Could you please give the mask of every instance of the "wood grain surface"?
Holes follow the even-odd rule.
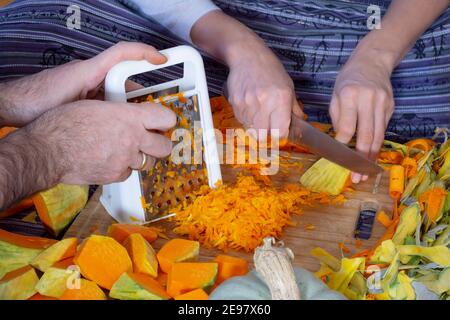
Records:
[[[346,193],[348,200],[343,205],[335,206],[318,205],[313,207],[304,207],[302,215],[293,218],[298,224],[294,227],[286,227],[282,240],[294,252],[295,258],[294,264],[313,271],[317,270],[319,264],[310,254],[311,249],[318,246],[323,248],[338,257],[342,254],[338,243],[344,243],[350,250],[349,256],[358,251],[372,246],[385,230],[381,224],[375,222],[371,239],[364,241],[360,247],[356,248],[357,243],[353,236],[358,216],[361,201],[367,199],[376,199],[386,212],[391,212],[393,203],[388,194],[388,175],[384,173],[377,194],[372,193],[374,185],[374,177],[356,186],[356,192]],[[74,236],[83,239],[95,232],[104,234],[110,224],[114,222],[100,203],[101,188],[99,188],[93,196],[85,208],[79,215],[67,232],[65,238]],[[298,182],[301,174],[317,159],[313,156],[304,154],[295,154],[290,157],[291,161],[299,161],[303,166],[292,166],[272,177],[273,185],[280,186],[286,183]],[[226,166],[222,166],[222,173],[224,182],[232,182],[240,170]],[[206,261],[218,254],[218,250],[201,248],[200,260]],[[171,232],[173,225],[168,222],[160,222],[154,224],[165,228],[169,237],[178,237]],[[230,251],[228,254],[245,258],[252,262],[252,253]],[[166,241],[159,238],[153,245],[157,251]],[[307,230],[306,225],[313,225],[315,230]]]

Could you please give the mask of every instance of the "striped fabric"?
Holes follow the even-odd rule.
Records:
[[[360,38],[366,34],[367,4],[379,4],[384,12],[390,3],[386,0],[261,0],[214,0],[224,12],[238,19],[257,32],[277,54],[294,80],[298,96],[306,104],[306,111],[312,120],[329,121],[327,109],[337,73],[348,58]],[[96,0],[79,1],[49,0],[18,0],[0,11],[0,81],[22,76],[64,63],[75,58],[82,59],[90,57],[121,40],[140,41],[151,44],[158,48],[166,48],[182,43],[155,22],[140,16],[116,1]],[[414,47],[393,74],[392,80],[396,101],[396,111],[389,127],[390,131],[408,137],[431,136],[437,126],[448,126],[450,122],[450,95],[449,84],[450,50],[448,42],[450,12],[445,12],[417,42]],[[227,68],[206,57],[205,62],[210,92],[214,95],[220,93],[227,74]],[[67,6],[77,4],[82,10],[81,30],[69,30],[66,26]],[[145,85],[173,78],[181,71],[178,67],[149,77],[142,76],[138,79]]]
[[[306,111],[315,120],[328,121],[328,106],[337,74],[361,38],[368,32],[366,24],[368,16],[367,9],[368,4],[378,4],[384,13],[390,2],[385,0],[349,0],[345,1],[315,0],[273,0],[216,0],[215,3],[231,16],[235,17],[258,33],[282,60],[289,73],[294,80],[298,96],[306,105]],[[436,127],[448,127],[450,123],[450,49],[449,45],[450,21],[450,11],[446,11],[418,41],[392,75],[392,82],[396,103],[396,110],[388,130],[407,137],[431,136]]]

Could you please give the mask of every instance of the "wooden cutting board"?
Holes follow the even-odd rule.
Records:
[[[342,205],[336,206],[319,205],[312,207],[304,207],[302,215],[293,217],[293,221],[297,222],[297,227],[285,227],[283,239],[287,247],[291,248],[295,256],[294,264],[313,271],[317,270],[319,263],[309,254],[312,248],[321,247],[337,257],[341,257],[341,251],[338,243],[343,243],[351,250],[348,256],[363,249],[371,247],[384,232],[385,228],[379,223],[375,222],[371,239],[364,241],[358,249],[353,235],[358,216],[361,200],[368,199],[376,199],[386,212],[392,212],[393,202],[388,195],[388,176],[385,172],[379,186],[379,190],[377,194],[372,193],[374,185],[374,177],[356,186],[356,192],[346,193],[348,201]],[[108,227],[114,220],[108,214],[100,203],[101,187],[95,193],[85,208],[78,216],[64,237],[77,237],[82,240],[94,232],[105,234]],[[293,154],[290,161],[300,162],[303,166],[292,166],[272,177],[273,185],[280,186],[286,183],[298,182],[301,175],[318,158],[314,156],[303,154]],[[239,170],[226,166],[222,166],[222,173],[224,182],[233,182]],[[217,255],[220,250],[201,248],[200,260],[206,261]],[[168,222],[161,222],[154,225],[163,227],[167,230],[166,234],[171,238],[178,236],[171,232],[173,225]],[[227,254],[241,257],[252,263],[252,253],[231,251]],[[163,239],[159,239],[152,244],[157,251],[167,240]],[[315,230],[307,230],[306,225],[313,225]]]

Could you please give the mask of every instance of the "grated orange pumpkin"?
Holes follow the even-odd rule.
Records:
[[[188,235],[190,239],[199,241],[204,247],[209,248],[215,247],[225,251],[230,249],[252,251],[261,244],[263,238],[270,236],[281,238],[284,227],[295,225],[291,215],[299,215],[302,211],[299,205],[312,205],[316,203],[333,203],[343,201],[342,197],[334,197],[324,194],[313,193],[297,184],[288,184],[281,189],[265,184],[259,184],[253,176],[239,175],[235,184],[229,185],[220,185],[215,190],[204,187],[197,191],[195,199],[192,203],[187,204],[175,211],[176,215],[174,219],[176,225],[174,232],[181,235]]]

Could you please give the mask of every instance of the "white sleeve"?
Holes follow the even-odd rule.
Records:
[[[208,0],[122,0],[121,2],[145,16],[151,18],[169,30],[175,35],[184,40],[191,42],[190,31],[196,21],[206,14],[214,10],[220,10],[212,1]]]

